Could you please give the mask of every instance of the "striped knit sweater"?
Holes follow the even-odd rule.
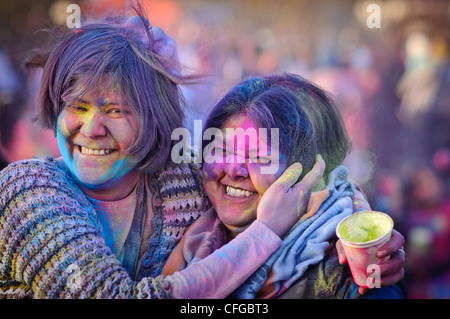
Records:
[[[149,184],[152,194],[154,216],[152,222],[154,229],[141,266],[141,280],[134,283],[120,263],[105,244],[95,210],[67,172],[59,167],[52,157],[39,157],[14,163],[0,172],[0,298],[163,298],[170,297],[168,291],[170,284],[159,275],[163,266],[174,247],[178,243],[187,227],[209,207],[209,203],[204,193],[199,169],[192,165],[169,165],[149,178]]]

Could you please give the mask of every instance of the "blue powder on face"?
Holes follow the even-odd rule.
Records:
[[[138,163],[131,160],[131,157],[127,156],[115,162],[111,168],[101,177],[102,182],[98,184],[92,184],[84,183],[80,178],[81,175],[75,165],[72,155],[67,146],[67,139],[62,133],[59,125],[57,125],[57,142],[60,152],[67,167],[72,176],[81,184],[87,188],[95,190],[101,187],[101,185],[107,182],[112,182],[117,181],[127,174],[136,167]],[[60,118],[58,117],[57,123],[59,123]]]

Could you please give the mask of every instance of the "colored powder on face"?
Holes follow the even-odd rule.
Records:
[[[59,117],[58,120],[58,129],[60,132],[62,136],[67,137],[71,134],[70,133],[65,120],[61,117]]]
[[[67,167],[75,179],[86,187],[92,189],[96,189],[102,186],[103,183],[108,182],[117,181],[127,174],[137,166],[138,162],[134,161],[130,156],[125,156],[124,158],[120,159],[113,164],[111,168],[106,171],[99,179],[98,184],[89,184],[82,181],[81,174],[78,170],[68,146],[68,140],[70,133],[68,135],[68,129],[66,123],[62,117],[62,112],[58,118],[57,133],[57,141],[60,152]]]
[[[356,243],[360,243],[370,241],[379,238],[385,234],[390,230],[391,224],[390,220],[386,217],[380,214],[376,213],[363,213],[353,215],[347,220],[342,223],[339,228],[339,233],[345,241]]]

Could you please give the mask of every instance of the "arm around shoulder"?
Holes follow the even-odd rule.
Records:
[[[256,223],[230,243],[229,248],[223,248],[229,258],[224,257],[220,252],[212,257],[212,261],[206,261],[184,271],[167,277],[145,278],[138,282],[134,282],[107,246],[101,234],[95,211],[77,187],[51,162],[40,163],[33,160],[12,166],[1,172],[2,184],[0,191],[0,272],[2,281],[11,284],[10,289],[3,289],[11,297],[20,296],[14,288],[20,287],[28,297],[39,298],[171,298],[183,297],[182,289],[187,288],[188,296],[202,298],[221,296],[229,292],[219,285],[228,286],[227,277],[218,282],[213,278],[224,272],[221,267],[217,268],[223,262],[228,263],[228,274],[238,273],[243,281],[261,264],[247,258],[243,264],[242,257],[247,252],[253,251],[260,255],[261,263],[279,246],[281,240],[261,223]],[[208,280],[201,282],[196,275],[206,269]],[[259,238],[264,233],[272,244],[262,243]],[[194,289],[189,284],[199,282]],[[241,271],[243,265],[249,274]],[[216,288],[218,292],[211,293]]]

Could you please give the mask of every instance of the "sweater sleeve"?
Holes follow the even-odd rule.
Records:
[[[168,281],[177,283],[171,285],[171,294],[176,298],[184,299],[185,298],[224,298],[228,296],[256,271],[281,245],[281,239],[266,226],[262,222],[254,221],[246,230],[228,243],[205,258],[197,262],[191,264],[185,269],[170,276],[166,277]]]
[[[117,259],[106,245],[101,233],[95,212],[79,190],[64,174],[48,163],[32,160],[11,165],[0,173],[0,277],[3,283],[11,283],[0,288],[0,293],[7,297],[20,295],[14,290],[18,287],[28,295],[37,298],[191,298],[224,297],[238,285],[247,279],[250,274],[264,262],[267,257],[279,247],[281,240],[266,227],[257,223],[225,247],[191,267],[167,277],[144,278],[138,282],[133,281]],[[264,235],[271,239],[259,242],[259,237]],[[253,259],[255,253],[260,256],[258,260]],[[243,264],[247,271],[240,271]],[[242,258],[248,254],[253,258]],[[233,278],[231,286],[228,278]],[[217,267],[222,264],[227,267]]]

